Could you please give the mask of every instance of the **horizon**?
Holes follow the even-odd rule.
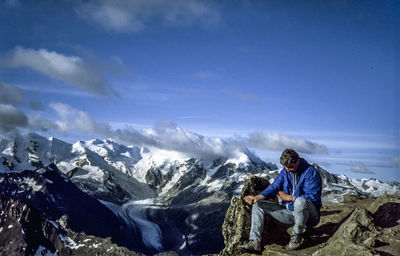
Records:
[[[46,137],[56,137],[71,143],[80,140],[112,138],[125,144],[149,146],[207,156],[233,155],[239,150],[248,149],[265,161],[279,163],[279,156],[284,148],[293,148],[309,162],[314,162],[332,173],[343,174],[350,178],[376,178],[383,181],[400,181],[400,132],[399,67],[400,3],[396,1],[311,1],[303,2],[261,1],[203,1],[121,0],[112,2],[96,0],[68,2],[4,0],[0,3],[0,136],[14,131],[33,132]]]

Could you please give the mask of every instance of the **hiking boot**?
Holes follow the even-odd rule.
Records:
[[[249,241],[249,242],[245,244],[238,247],[240,250],[247,251],[255,251],[260,252],[261,250],[261,245],[260,241],[252,240]]]
[[[303,241],[303,238],[301,234],[297,235],[293,235],[292,234],[291,239],[289,243],[287,248],[290,250],[294,250],[299,248],[301,245]]]

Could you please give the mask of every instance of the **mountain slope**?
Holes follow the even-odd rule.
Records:
[[[25,171],[17,173],[0,173],[0,188],[2,200],[2,219],[3,229],[20,228],[11,233],[19,232],[25,234],[19,240],[19,248],[30,251],[44,250],[53,252],[57,250],[78,249],[81,245],[87,244],[72,240],[69,236],[78,236],[82,242],[89,236],[95,237],[100,240],[110,237],[112,242],[136,251],[142,251],[145,247],[141,242],[140,235],[134,224],[125,222],[97,200],[89,196],[80,190],[65,176],[52,164],[45,168],[41,168],[35,171]],[[41,229],[41,236],[33,235]],[[11,216],[14,223],[8,224]],[[12,213],[11,215],[6,213],[7,211]],[[70,248],[77,246],[78,248]]]
[[[280,173],[276,165],[263,162],[249,150],[244,150],[231,159],[223,158],[208,160],[193,157],[184,153],[151,148],[121,145],[111,139],[101,140],[80,141],[70,144],[54,138],[47,139],[36,134],[28,134],[0,141],[0,156],[4,165],[0,165],[0,173],[16,173],[26,170],[36,170],[53,164],[80,189],[92,197],[97,199],[110,210],[131,229],[137,229],[137,234],[144,249],[152,253],[168,250],[172,250],[185,254],[202,254],[218,252],[224,247],[221,227],[232,196],[240,194],[244,184],[251,176],[256,175],[265,178],[271,182]],[[375,196],[384,193],[399,193],[400,189],[396,184],[388,184],[373,180],[354,180],[332,174],[314,164],[323,179],[323,203],[343,202],[345,195],[352,194],[359,197]]]

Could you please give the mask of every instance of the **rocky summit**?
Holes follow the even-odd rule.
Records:
[[[294,251],[285,249],[290,240],[291,226],[280,223],[267,215],[265,224],[262,242],[263,249],[261,255],[269,256],[306,255],[320,256],[327,255],[372,255],[400,255],[400,195],[384,195],[377,198],[368,198],[349,195],[340,203],[322,205],[320,223],[316,226],[305,236],[303,245],[299,249]],[[253,176],[245,185],[241,195],[232,199],[223,224],[223,231],[225,247],[218,255],[255,255],[240,251],[237,247],[247,241],[250,232],[251,214],[251,208],[243,200],[243,196],[254,194],[267,187],[269,181]]]

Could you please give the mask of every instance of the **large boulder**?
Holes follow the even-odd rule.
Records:
[[[314,255],[346,255],[376,255],[376,252],[373,248],[376,243],[377,230],[374,224],[374,220],[369,211],[363,208],[359,208],[354,210],[350,216],[340,227],[329,240],[327,245],[313,254]]]
[[[253,176],[246,182],[242,190],[240,197],[233,197],[231,200],[231,204],[227,211],[222,228],[222,232],[224,237],[225,248],[221,251],[220,255],[236,255],[241,254],[237,247],[244,243],[248,240],[251,226],[251,207],[243,201],[243,198],[248,195],[257,195],[267,187],[270,185],[269,181],[263,178]]]

